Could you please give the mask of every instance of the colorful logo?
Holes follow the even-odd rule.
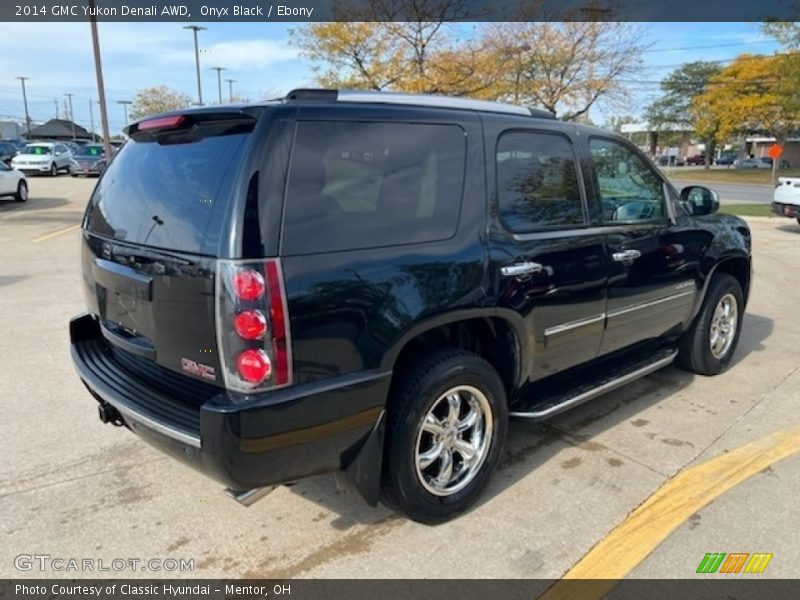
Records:
[[[696,573],[707,574],[712,574],[716,573],[725,574],[752,573],[759,574],[764,572],[773,557],[773,553],[706,553],[704,557],[697,568]]]

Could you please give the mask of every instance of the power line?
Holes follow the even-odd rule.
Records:
[[[740,47],[744,45],[761,45],[769,43],[774,43],[773,40],[763,40],[759,41],[727,43],[689,46],[670,48],[652,48],[643,50],[642,53],[651,53],[666,52],[690,50],[735,47]]]

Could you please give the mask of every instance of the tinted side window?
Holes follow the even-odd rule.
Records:
[[[422,242],[447,239],[456,233],[464,179],[466,143],[465,132],[457,125],[310,121],[298,123],[288,181],[282,243],[282,254],[302,254]]]
[[[595,166],[597,186],[602,204],[604,221],[637,221],[659,219],[666,217],[663,183],[642,157],[621,143],[609,139],[592,138],[589,144],[590,150]]]
[[[502,220],[509,229],[518,232],[544,227],[579,225],[584,223],[584,214],[578,179],[575,157],[570,141],[557,134],[533,132],[513,132],[502,135],[498,143],[496,155],[498,199]]]

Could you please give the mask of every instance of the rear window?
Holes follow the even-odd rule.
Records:
[[[138,244],[192,253],[213,255],[216,251],[226,211],[231,201],[231,182],[233,173],[242,156],[245,143],[250,134],[235,127],[228,130],[212,124],[195,126],[190,137],[177,133],[129,140],[110,163],[93,194],[87,214],[87,228],[94,233]]]
[[[466,139],[464,130],[455,125],[391,123],[309,121],[298,123],[288,182],[281,252],[286,255],[346,250],[441,240],[454,236],[457,227],[464,179]]]

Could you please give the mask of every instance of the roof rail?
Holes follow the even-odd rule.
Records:
[[[291,100],[324,101],[332,101],[362,103],[378,103],[445,108],[531,116],[538,118],[555,119],[554,115],[548,111],[509,104],[465,98],[423,94],[410,94],[380,91],[362,90],[299,89],[287,93],[286,99]]]

